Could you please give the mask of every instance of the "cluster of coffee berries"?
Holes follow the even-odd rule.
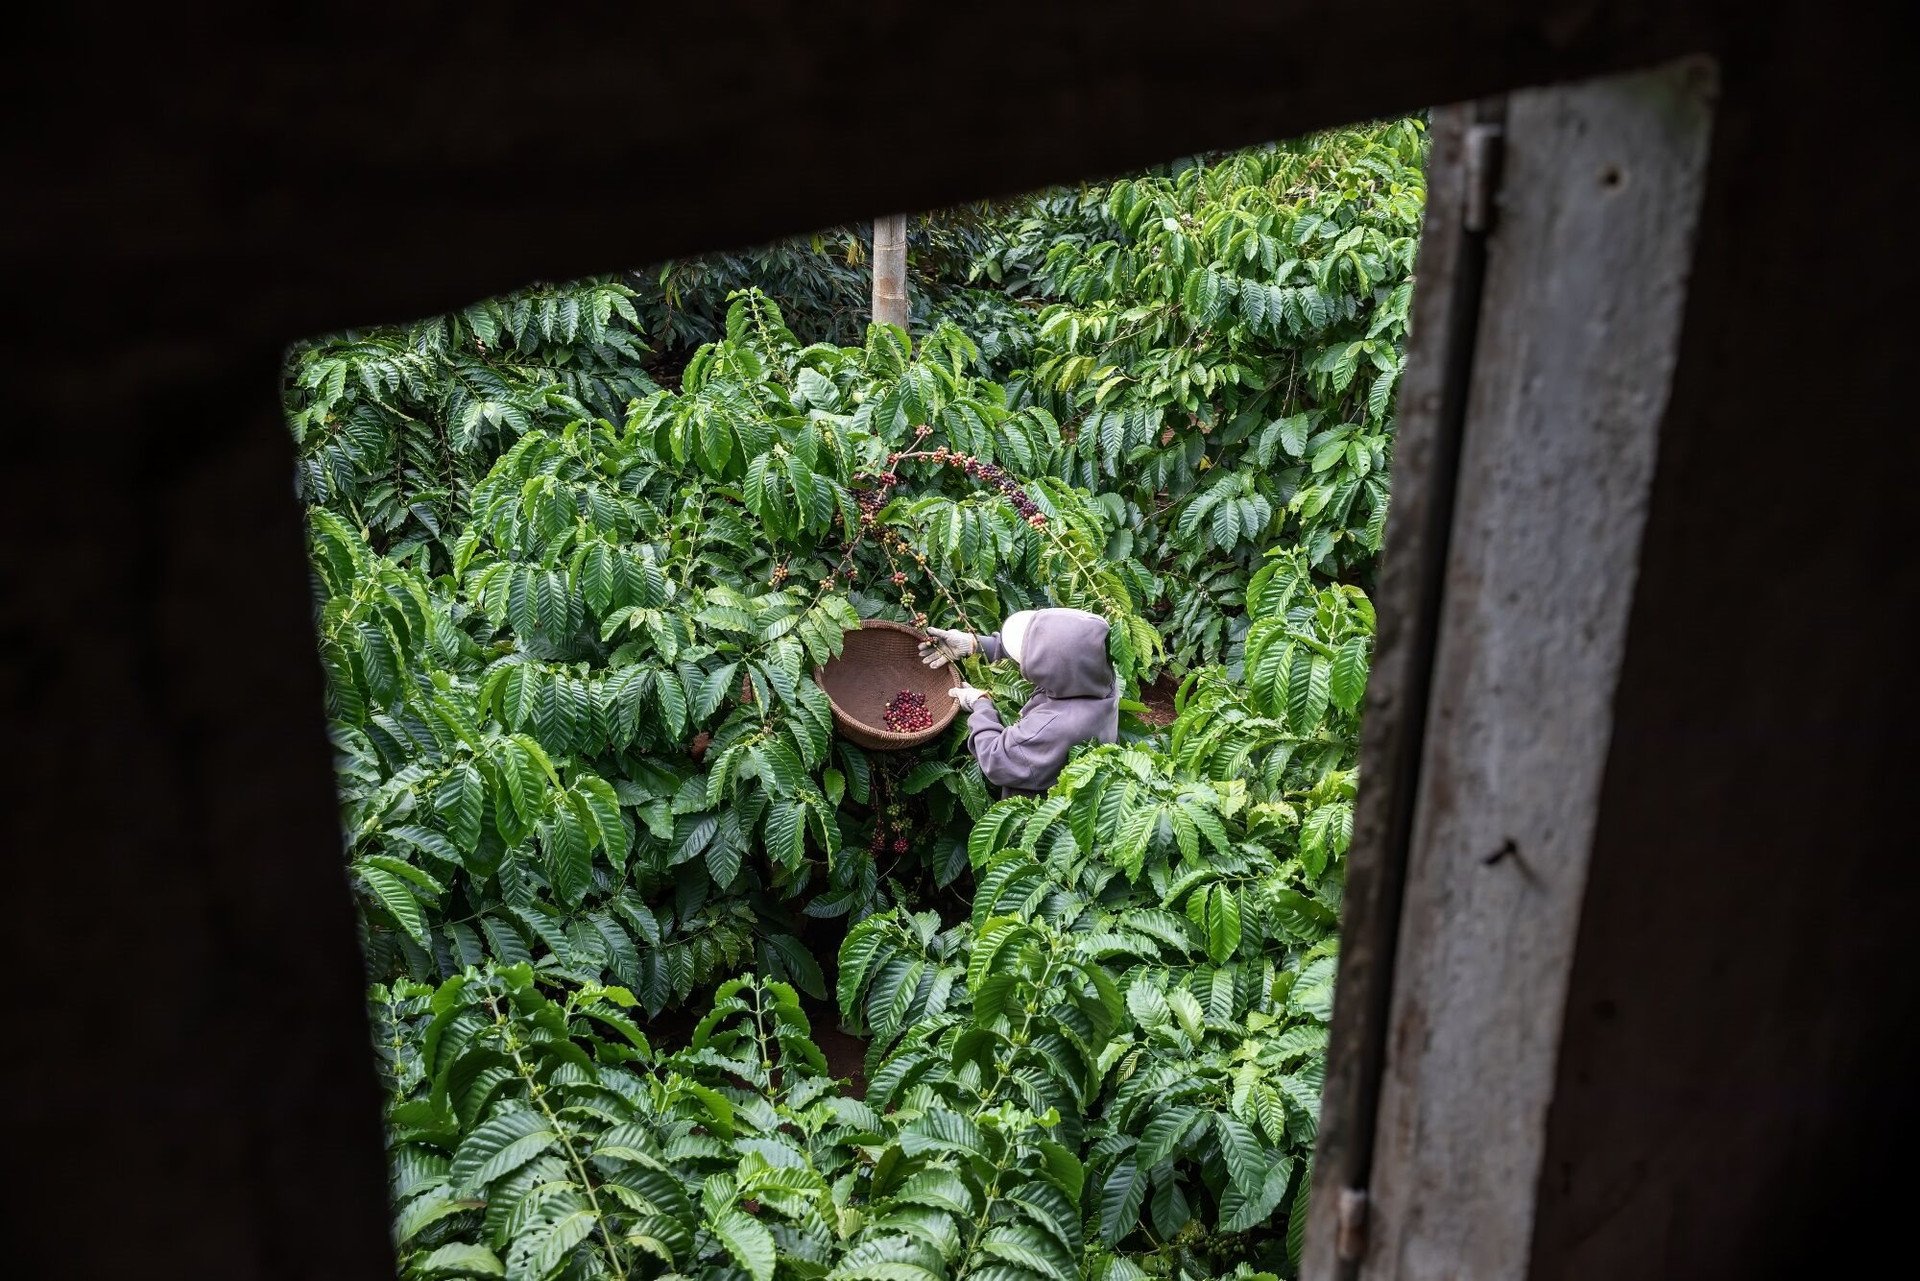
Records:
[[[883,714],[884,721],[888,729],[898,733],[909,733],[927,729],[933,725],[933,718],[926,705],[926,697],[922,693],[902,689],[888,703]]]
[[[869,851],[874,854],[884,853],[890,848],[894,854],[906,854],[912,845],[904,832],[897,832],[890,837],[884,825],[877,824],[869,844]]]
[[[1016,480],[1001,467],[948,447],[943,446],[918,457],[924,457],[936,463],[960,468],[973,478],[993,486],[1014,508],[1023,520],[1036,529],[1044,528],[1047,522],[1045,515]],[[889,464],[894,463],[901,455],[896,453],[889,456]],[[890,477],[894,474],[890,472],[883,475]]]
[[[911,847],[904,819],[904,808],[896,802],[884,806],[884,814],[877,817],[869,845],[870,853],[881,854],[890,848],[894,854],[906,854]]]
[[[1045,527],[1046,517],[1018,483],[1011,478],[1001,467],[969,458],[965,465],[968,473],[995,486],[1028,524],[1037,529]]]
[[[860,514],[860,522],[863,527],[873,527],[878,511],[886,504],[891,488],[899,481],[896,473],[889,471],[875,476],[876,487],[862,487],[855,490],[855,498]]]
[[[771,585],[778,588],[789,576],[789,570],[785,561],[774,565],[771,576]]]

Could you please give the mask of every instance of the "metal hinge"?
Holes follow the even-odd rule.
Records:
[[[1337,1208],[1336,1257],[1342,1264],[1357,1264],[1365,1255],[1367,1244],[1369,1198],[1366,1190],[1359,1188],[1345,1188],[1340,1190]]]
[[[1497,209],[1499,177],[1504,131],[1499,123],[1482,122],[1469,125],[1464,140],[1465,187],[1462,223],[1465,231],[1472,233],[1483,233],[1491,230]]]

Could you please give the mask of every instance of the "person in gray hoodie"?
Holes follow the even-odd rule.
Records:
[[[987,782],[1000,789],[1002,796],[1044,794],[1057,779],[1073,746],[1085,742],[1117,742],[1120,685],[1108,654],[1109,622],[1097,615],[1073,608],[1048,608],[1012,613],[992,637],[942,629],[928,629],[929,640],[920,644],[921,661],[935,670],[953,659],[978,652],[989,662],[1010,656],[1036,690],[1012,725],[1005,725],[988,694],[964,682],[949,692],[969,713],[967,743]]]

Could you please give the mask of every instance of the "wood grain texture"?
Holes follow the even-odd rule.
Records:
[[[482,0],[456,6],[341,0],[324,11],[219,4],[200,22],[173,10],[133,13],[111,24],[50,6],[12,36],[2,64],[12,112],[2,156],[11,183],[36,195],[0,206],[0,269],[34,278],[47,306],[108,319],[54,284],[76,267],[49,250],[83,241],[133,289],[163,284],[175,305],[143,320],[170,333],[263,334],[282,342],[343,325],[404,320],[513,288],[871,218],[877,210],[926,209],[1159,162],[1203,148],[1249,144],[1534,82],[1670,57],[1711,38],[1704,4],[1380,0],[1362,15],[1337,0],[1199,0],[1173,8],[1143,0],[1091,5],[982,0],[968,7],[962,38],[951,14],[903,0],[724,0],[603,12]],[[237,308],[230,281],[258,282]],[[1325,56],[1344,37],[1351,59]]]
[[[1916,97],[1906,13],[1885,5],[1838,23],[1817,9],[1782,17],[1728,52],[1709,197],[1639,572],[1542,1163],[1532,1274],[1564,1281],[1873,1277],[1902,1275],[1920,1108],[1920,972],[1913,955],[1920,882],[1913,804],[1920,732],[1920,563],[1913,540],[1920,437],[1913,428],[1911,324],[1889,320],[1888,300],[1911,290],[1912,260],[1882,255],[1911,233],[1907,221],[1778,187],[1784,174],[1867,175],[1872,209],[1912,209],[1920,198],[1920,166],[1882,164],[1893,137],[1910,135]],[[1797,496],[1813,457],[1834,447],[1860,448],[1836,502]],[[1889,275],[1830,289],[1821,262],[1884,262]],[[1820,352],[1856,351],[1839,378],[1822,374]],[[1764,74],[1753,56],[1762,47],[1794,54]],[[1872,355],[1879,334],[1906,350]]]
[[[1360,1274],[1371,1281],[1505,1280],[1526,1277],[1545,1118],[1555,1076],[1560,1022],[1611,729],[1611,697],[1625,638],[1660,422],[1665,409],[1707,156],[1711,75],[1701,63],[1510,96],[1500,214],[1490,244],[1401,927],[1372,1179],[1372,1240]]]
[[[1485,239],[1464,230],[1467,134],[1480,110],[1462,105],[1437,109],[1432,115],[1427,202],[1417,260],[1411,347],[1397,405],[1393,505],[1374,599],[1379,625],[1362,718],[1361,777],[1342,908],[1340,966],[1318,1134],[1303,1275],[1319,1279],[1337,1276],[1336,1221],[1341,1189],[1365,1188],[1369,1175],[1408,842],[1411,832],[1453,508],[1459,443],[1478,314]]]

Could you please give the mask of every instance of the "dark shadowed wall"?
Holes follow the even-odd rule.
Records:
[[[924,5],[713,1],[625,9],[623,28],[562,5],[175,6],[123,20],[44,8],[15,19],[4,57],[4,269],[11,319],[0,581],[13,981],[1,1122],[15,1169],[4,1247],[16,1276],[375,1277],[390,1272],[377,1106],[339,844],[289,445],[278,414],[279,354],[288,340],[346,324],[417,316],[509,288],[906,208],[922,208],[1698,50],[1718,52],[1725,86],[1700,246],[1631,625],[1542,1186],[1536,1276],[1761,1276],[1879,1237],[1880,1156],[1913,1133],[1912,841],[1905,815],[1916,706],[1910,362],[1914,100],[1893,3],[1428,0]],[[1866,1215],[1858,1233],[1832,1235],[1840,1214]]]

